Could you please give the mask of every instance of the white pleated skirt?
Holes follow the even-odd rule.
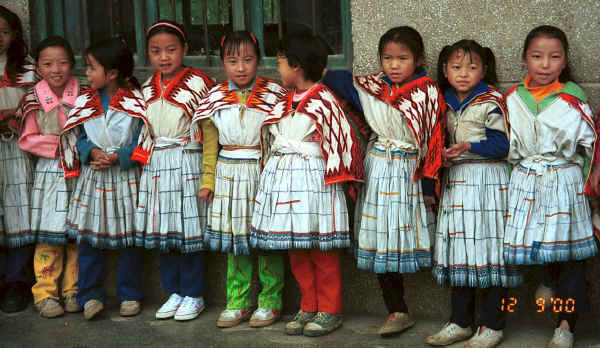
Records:
[[[60,162],[58,158],[52,159],[39,157],[35,168],[33,186],[31,194],[31,229],[37,232],[37,243],[64,244],[68,239],[66,222],[69,204],[71,188],[75,183],[75,179],[65,179],[63,169],[59,168]]]
[[[71,196],[67,221],[69,228],[69,235],[76,239],[78,243],[87,243],[95,248],[104,249],[114,249],[131,247],[135,246],[134,239],[135,225],[134,221],[137,203],[140,170],[138,166],[123,170],[117,165],[101,171],[92,170],[90,166],[84,165]]]
[[[513,266],[506,266],[503,256],[504,234],[508,212],[508,193],[509,179],[506,161],[478,161],[462,161],[447,169],[443,181],[441,202],[439,206],[433,265],[433,276],[441,286],[486,288],[491,287],[514,287],[520,285],[522,277],[519,271]]]
[[[431,208],[426,208],[420,181],[414,182],[413,177],[417,154],[400,151],[392,151],[389,163],[384,149],[373,147],[365,159],[366,182],[360,193],[355,215],[355,227],[358,240],[357,257],[358,268],[381,273],[393,272],[404,273],[413,273],[424,267],[431,267],[431,241],[435,224],[435,216]]]
[[[178,251],[183,253],[196,252],[204,249],[204,240],[203,236],[206,226],[208,205],[197,196],[202,184],[202,145],[197,143],[190,143],[185,146],[177,144],[154,148],[149,163],[144,166],[140,179],[139,195],[135,221],[135,233],[136,246],[151,249],[159,249],[163,252]]]
[[[205,236],[205,243],[214,251],[237,255],[244,254],[250,254],[250,228],[254,207],[254,202],[260,177],[260,166],[259,159],[245,158],[231,158],[219,154],[216,167],[215,182],[215,191],[210,214],[209,214],[207,230]]]
[[[587,198],[583,192],[584,184],[581,168],[572,162],[567,164],[546,166],[545,172],[540,175],[534,170],[520,165],[515,166],[510,179],[508,220],[504,240],[504,259],[507,264],[522,265],[530,265],[586,259],[597,254],[597,247],[594,239],[591,212]]]
[[[32,162],[29,158],[18,146],[17,139],[0,141],[0,215],[3,223],[0,227],[0,247],[16,248],[35,243],[36,236],[35,231],[31,230],[30,211],[31,207],[30,202],[30,193],[32,185]]]
[[[312,249],[329,250],[339,248],[345,248],[351,245],[348,214],[344,192],[341,184],[324,185],[324,159],[319,157],[304,158],[301,154],[282,154],[276,153],[267,162],[261,175],[255,202],[251,231],[251,246],[258,249],[269,250]]]

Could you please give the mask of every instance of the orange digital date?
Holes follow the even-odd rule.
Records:
[[[550,310],[555,313],[574,313],[575,309],[575,302],[576,302],[573,298],[569,298],[565,299],[552,297],[548,302],[542,298],[537,298],[536,303],[537,307],[536,312],[541,313]],[[516,307],[518,303],[518,299],[515,297],[508,297],[506,298],[502,298],[501,303],[500,310],[503,311],[512,313],[515,312]]]

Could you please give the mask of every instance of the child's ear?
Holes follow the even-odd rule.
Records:
[[[188,52],[189,47],[187,43],[185,43],[183,47],[183,56],[186,56]]]
[[[118,78],[119,74],[117,70],[115,69],[110,69],[106,74],[107,79],[112,80],[116,80]]]
[[[442,67],[444,77],[447,79],[448,77],[447,63],[444,63],[443,65],[443,69]]]

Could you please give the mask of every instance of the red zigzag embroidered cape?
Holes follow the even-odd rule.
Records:
[[[160,72],[156,72],[142,87],[142,93],[148,107],[154,102],[158,101],[162,98],[166,102],[179,107],[183,110],[187,117],[191,120],[201,100],[211,88],[215,85],[214,81],[197,69],[192,67],[186,67],[163,89],[161,86],[161,76]],[[138,145],[134,150],[131,159],[146,164],[150,157],[154,146],[153,133],[151,125],[144,125],[140,134],[138,141]],[[164,115],[164,117],[169,117],[169,115]]]
[[[61,163],[66,178],[79,176],[80,168],[79,153],[77,149],[77,138],[81,131],[78,126],[91,119],[103,117],[105,112],[102,107],[100,97],[97,90],[89,88],[83,91],[76,100],[74,106],[69,114],[64,128],[60,136],[59,146],[60,150]],[[145,103],[141,92],[130,84],[129,86],[119,89],[110,102],[109,107],[111,109],[122,112],[132,117],[140,118],[146,126],[148,122],[145,116]]]
[[[198,107],[193,116],[191,130],[191,136],[194,141],[201,141],[202,135],[198,121],[209,117],[219,110],[227,108],[240,106],[237,93],[233,90],[229,90],[229,81],[225,80],[214,87],[208,92],[207,96],[201,100]],[[262,112],[268,114],[279,100],[285,96],[286,90],[283,86],[276,81],[267,78],[257,77],[253,88],[249,97],[244,106],[244,107]]]
[[[383,73],[355,77],[355,85],[377,100],[383,102],[400,111],[411,131],[419,150],[414,176],[415,181],[425,177],[438,180],[439,170],[442,165],[442,151],[445,144],[445,135],[446,129],[445,110],[446,106],[442,95],[436,84],[428,77],[422,77],[396,88],[392,88],[382,79]]]
[[[351,181],[362,182],[364,177],[362,159],[359,144],[354,131],[332,91],[324,85],[316,85],[299,103],[294,111],[292,101],[294,92],[290,91],[281,101],[274,106],[267,119],[263,122],[261,142],[263,149],[263,162],[266,157],[264,154],[269,152],[269,147],[271,135],[269,131],[269,125],[277,123],[283,118],[295,112],[306,115],[315,121],[317,130],[321,139],[321,151],[325,164],[324,181],[326,185],[341,182]]]
[[[16,75],[14,79],[10,79],[5,70],[0,83],[0,88],[5,87],[12,87],[17,88],[22,87],[33,86],[39,81],[39,77],[36,72],[35,63],[30,57],[26,57],[23,67],[24,71]],[[13,117],[19,110],[13,109],[8,109],[6,110],[0,110],[0,122],[8,119],[8,127],[15,135],[19,135],[21,130],[21,123]],[[30,100],[26,100],[25,103],[30,103]],[[21,112],[24,110],[20,110],[21,111],[20,115],[26,115]],[[25,98],[26,94],[21,98]],[[24,102],[22,100],[19,105]]]

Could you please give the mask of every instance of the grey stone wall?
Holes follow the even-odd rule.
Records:
[[[596,0],[509,0],[505,1],[483,0],[421,0],[397,1],[375,0],[351,0],[352,28],[354,54],[354,71],[358,74],[370,73],[378,70],[377,47],[379,37],[391,27],[402,25],[412,26],[420,32],[426,44],[426,62],[430,76],[435,76],[438,55],[442,47],[462,39],[474,39],[484,46],[490,47],[496,55],[499,79],[504,90],[525,77],[526,73],[520,58],[524,40],[528,32],[538,25],[547,24],[558,26],[566,32],[570,45],[570,61],[576,81],[582,85],[590,96],[594,105],[600,104],[600,33],[600,6]]]
[[[29,37],[30,39],[30,29],[29,0],[0,0],[0,5],[4,6],[17,14],[20,18],[22,22],[23,26],[25,40],[28,44],[30,42]]]

